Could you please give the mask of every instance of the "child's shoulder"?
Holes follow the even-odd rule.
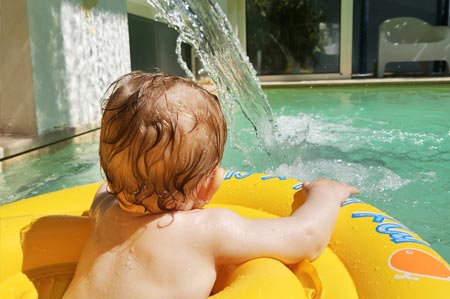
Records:
[[[183,229],[195,231],[198,237],[201,238],[214,239],[218,237],[225,231],[234,227],[241,225],[243,218],[231,210],[223,208],[204,208],[200,209],[196,209],[189,211],[185,211],[175,212],[174,223],[181,226]]]
[[[89,211],[89,214],[91,218],[96,219],[105,213],[107,209],[114,205],[115,201],[115,197],[108,192],[106,183],[105,183],[100,186],[95,195]]]
[[[214,208],[207,208],[195,209],[188,211],[181,211],[176,213],[181,213],[185,217],[189,217],[196,218],[204,223],[207,222],[216,223],[225,221],[229,221],[238,216],[235,212],[225,208],[218,208],[212,207]]]
[[[236,223],[236,217],[241,217],[229,210],[221,208],[203,208],[201,209],[195,209],[187,211],[180,211],[164,213],[159,214],[157,217],[153,216],[156,222],[156,228],[167,228],[171,230],[181,231],[188,235],[194,233],[199,238],[205,237],[210,238],[214,236],[217,232],[221,230],[220,228],[226,226],[231,223]]]

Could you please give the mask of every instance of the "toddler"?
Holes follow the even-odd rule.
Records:
[[[133,72],[121,77],[111,85],[105,96],[100,139],[100,162],[107,181],[98,191],[90,208],[93,230],[80,259],[74,278],[64,296],[65,299],[114,298],[208,298],[215,281],[217,267],[224,264],[236,264],[260,257],[271,257],[288,264],[317,258],[329,241],[341,203],[359,190],[344,184],[325,179],[303,184],[306,202],[289,217],[274,219],[246,219],[227,209],[202,209],[220,187],[225,172],[219,165],[224,151],[227,129],[218,98],[190,80],[168,75]]]

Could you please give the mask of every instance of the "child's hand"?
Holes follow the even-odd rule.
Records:
[[[303,182],[303,189],[307,197],[307,198],[319,196],[329,198],[334,198],[340,202],[338,203],[342,203],[347,200],[350,195],[359,193],[360,191],[359,189],[348,185],[344,183],[337,182],[332,180],[322,178],[311,182]]]

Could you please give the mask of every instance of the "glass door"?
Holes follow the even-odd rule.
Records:
[[[262,81],[288,81],[310,79],[334,79],[351,77],[352,14],[353,6],[353,0],[292,0],[285,1],[273,0],[246,0],[246,46],[248,55]]]

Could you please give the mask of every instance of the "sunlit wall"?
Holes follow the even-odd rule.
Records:
[[[34,90],[37,133],[41,134],[61,129],[74,128],[95,124],[99,121],[101,114],[100,100],[107,86],[118,76],[130,70],[129,42],[126,5],[126,1],[70,0],[50,0],[40,1],[28,0],[28,16]]]

